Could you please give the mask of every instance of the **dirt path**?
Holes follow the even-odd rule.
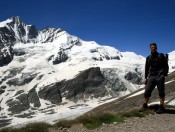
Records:
[[[108,127],[104,127],[104,126],[94,131],[97,132],[154,132],[152,131],[157,132],[174,132],[175,130],[175,124],[174,126],[175,119],[173,114],[164,114],[160,115],[154,114],[156,115],[151,115],[144,118],[135,118],[137,117],[132,118],[128,118],[124,123],[116,125],[112,125]]]

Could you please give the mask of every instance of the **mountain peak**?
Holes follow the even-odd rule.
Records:
[[[9,19],[12,19],[12,21],[17,22],[18,22],[22,21],[20,17],[18,16],[14,16]]]
[[[6,20],[2,22],[0,22],[0,27],[5,27],[10,24],[11,26],[11,24],[14,25],[15,23],[19,25],[20,23],[24,23],[23,22],[19,16],[14,16],[10,18],[9,18]]]

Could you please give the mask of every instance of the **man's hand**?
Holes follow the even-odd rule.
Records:
[[[161,75],[160,77],[165,78],[165,75]]]
[[[145,84],[146,86],[147,84],[148,79],[146,79],[144,80]]]

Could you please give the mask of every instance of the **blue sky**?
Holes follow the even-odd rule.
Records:
[[[156,42],[158,45],[158,51],[161,52],[167,53],[175,50],[175,0],[1,0],[1,6],[0,21],[3,21],[13,16],[18,16],[26,23],[35,25],[39,29],[46,27],[54,27],[61,28],[69,33],[69,34],[77,36],[82,39],[86,41],[95,41],[102,45],[107,45],[112,46],[116,48],[121,51],[131,51],[141,55],[146,56],[150,53],[149,48],[149,44],[152,42]]]

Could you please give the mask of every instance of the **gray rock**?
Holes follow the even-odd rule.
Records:
[[[19,56],[25,55],[25,51],[24,51],[21,49],[14,49],[14,55]]]
[[[4,27],[0,28],[1,33],[0,31],[2,38],[1,36],[0,43],[2,43],[13,44],[17,42],[27,43],[30,42],[35,42],[32,40],[38,36],[38,32],[34,25],[28,25],[28,26],[17,16],[15,17],[10,18],[12,21],[6,24],[11,28]],[[24,39],[25,36],[26,38],[26,34],[28,39]],[[13,30],[15,26],[16,26],[15,31]],[[27,27],[27,33],[25,29],[25,28]],[[15,36],[18,35],[18,37]]]
[[[30,103],[34,104],[34,107],[40,107],[41,105],[39,99],[35,90],[35,87],[31,89],[28,94],[22,93],[25,91],[21,90],[19,91],[14,95],[17,96],[15,100],[11,99],[10,98],[7,102],[6,100],[6,103],[9,107],[9,109],[7,109],[13,113],[13,114],[17,114],[21,112],[29,109],[30,107]]]
[[[16,96],[24,92],[24,90],[19,90],[19,92],[18,90],[14,96]]]
[[[12,85],[16,86],[20,86],[30,83],[37,75],[37,73],[34,74],[30,73],[23,73],[21,77],[19,78],[17,78],[11,79],[7,81],[7,84],[11,86]]]
[[[4,93],[5,91],[6,90],[0,89],[0,94]]]
[[[81,72],[78,76],[73,79],[69,80],[66,83],[65,81],[64,87],[61,88],[61,92],[66,94],[62,95],[64,96],[68,99],[76,101],[80,99],[84,99],[86,96],[87,98],[92,96],[96,98],[106,96],[104,95],[108,94],[108,93],[105,88],[103,83],[105,79],[104,79],[103,75],[102,75],[99,67],[93,67]]]
[[[96,49],[91,49],[90,52],[92,53],[97,52],[99,51],[95,48]]]
[[[59,51],[56,57],[54,58],[53,59],[53,64],[58,64],[62,62],[65,62],[68,58],[67,54],[63,51]]]
[[[38,92],[39,98],[50,101],[51,103],[56,104],[60,104],[58,103],[62,102],[61,92],[60,91],[57,85],[59,84],[56,83],[49,85],[42,88],[43,89]]]
[[[37,28],[33,25],[28,25],[23,22],[17,15],[16,17],[12,17],[10,22],[7,23],[8,27],[8,29],[6,26],[2,27],[0,27],[0,62],[0,66],[3,66],[9,64],[13,59],[14,54],[12,46],[13,46],[17,43],[37,43],[38,41],[37,36],[38,38],[39,33],[43,34],[47,34],[45,38],[42,40],[38,40],[43,43],[50,42],[54,42],[52,41],[58,37],[59,37],[58,33],[63,31],[61,29],[53,28],[46,28],[40,31],[36,29]],[[25,51],[19,50],[15,50],[15,55],[20,56],[25,54]],[[10,52],[4,51],[2,51],[2,49],[8,49],[9,51]],[[21,61],[23,61],[22,59]]]
[[[35,79],[37,80],[41,80],[44,75],[44,74],[40,75]]]
[[[125,79],[135,84],[141,84],[143,81],[142,77],[138,75],[138,73],[129,72],[125,75]]]
[[[14,77],[24,69],[23,67],[19,67],[17,68],[13,68],[9,70],[5,71],[5,73],[8,72],[10,73],[8,75],[1,78],[0,83],[1,84],[5,81],[10,78],[13,78]]]
[[[0,119],[0,128],[7,126],[11,124],[11,120],[13,119],[8,119],[4,118],[6,119]],[[3,131],[3,130],[2,129],[2,131]]]
[[[30,40],[27,41],[29,42],[31,42],[29,41],[37,37],[38,36],[38,32],[35,26],[33,25],[32,25],[27,27],[29,32],[28,35],[28,36]]]
[[[22,73],[20,72],[25,68],[23,67],[16,67],[14,68],[13,68],[9,70],[9,74],[8,74],[7,78],[11,78],[17,75],[18,74]]]
[[[121,60],[120,59],[120,57],[118,56],[112,56],[111,59]]]
[[[6,102],[9,107],[9,109],[7,109],[13,113],[13,114],[17,114],[21,112],[21,111],[25,111],[25,110],[29,109],[29,105],[27,96],[29,95],[26,94],[22,94],[20,95],[15,99],[17,100],[11,100],[7,102]]]
[[[99,67],[94,67],[96,68],[90,68],[86,70],[81,72],[78,76],[73,79],[56,83],[43,87],[38,93],[40,98],[47,100],[54,104],[59,104],[61,101],[62,103],[62,97],[64,97],[67,99],[74,101],[80,100],[91,97],[97,98],[106,96],[108,93],[105,87],[104,82],[105,84],[105,79],[102,74]]]
[[[10,47],[6,47],[6,49],[1,49],[0,47],[0,67],[8,64],[13,60],[13,55],[14,55],[12,46],[8,46]],[[1,47],[4,48],[4,46]]]
[[[4,85],[0,87],[0,89],[6,89],[8,87]]]
[[[31,113],[26,113],[18,115],[15,115],[15,117],[22,118],[33,118],[32,114],[33,115],[36,113],[32,112],[29,112]]]
[[[118,95],[118,92],[125,91],[127,90],[127,88],[123,82],[124,81],[120,79],[120,76],[119,78],[116,70],[117,69],[105,68],[107,69],[102,69],[102,72],[106,80],[105,86],[110,90],[110,95],[114,96]]]
[[[41,106],[39,98],[36,92],[35,87],[31,89],[28,94],[28,99],[29,103],[34,104],[34,107],[40,107]]]
[[[47,28],[42,29],[44,30],[38,31],[43,34],[47,34],[46,37],[43,41],[42,39],[42,43],[54,42],[52,41],[59,36],[55,35],[63,31],[62,29],[52,28],[47,27]],[[48,35],[49,32],[51,34]],[[36,39],[36,41],[37,41],[37,40]]]

